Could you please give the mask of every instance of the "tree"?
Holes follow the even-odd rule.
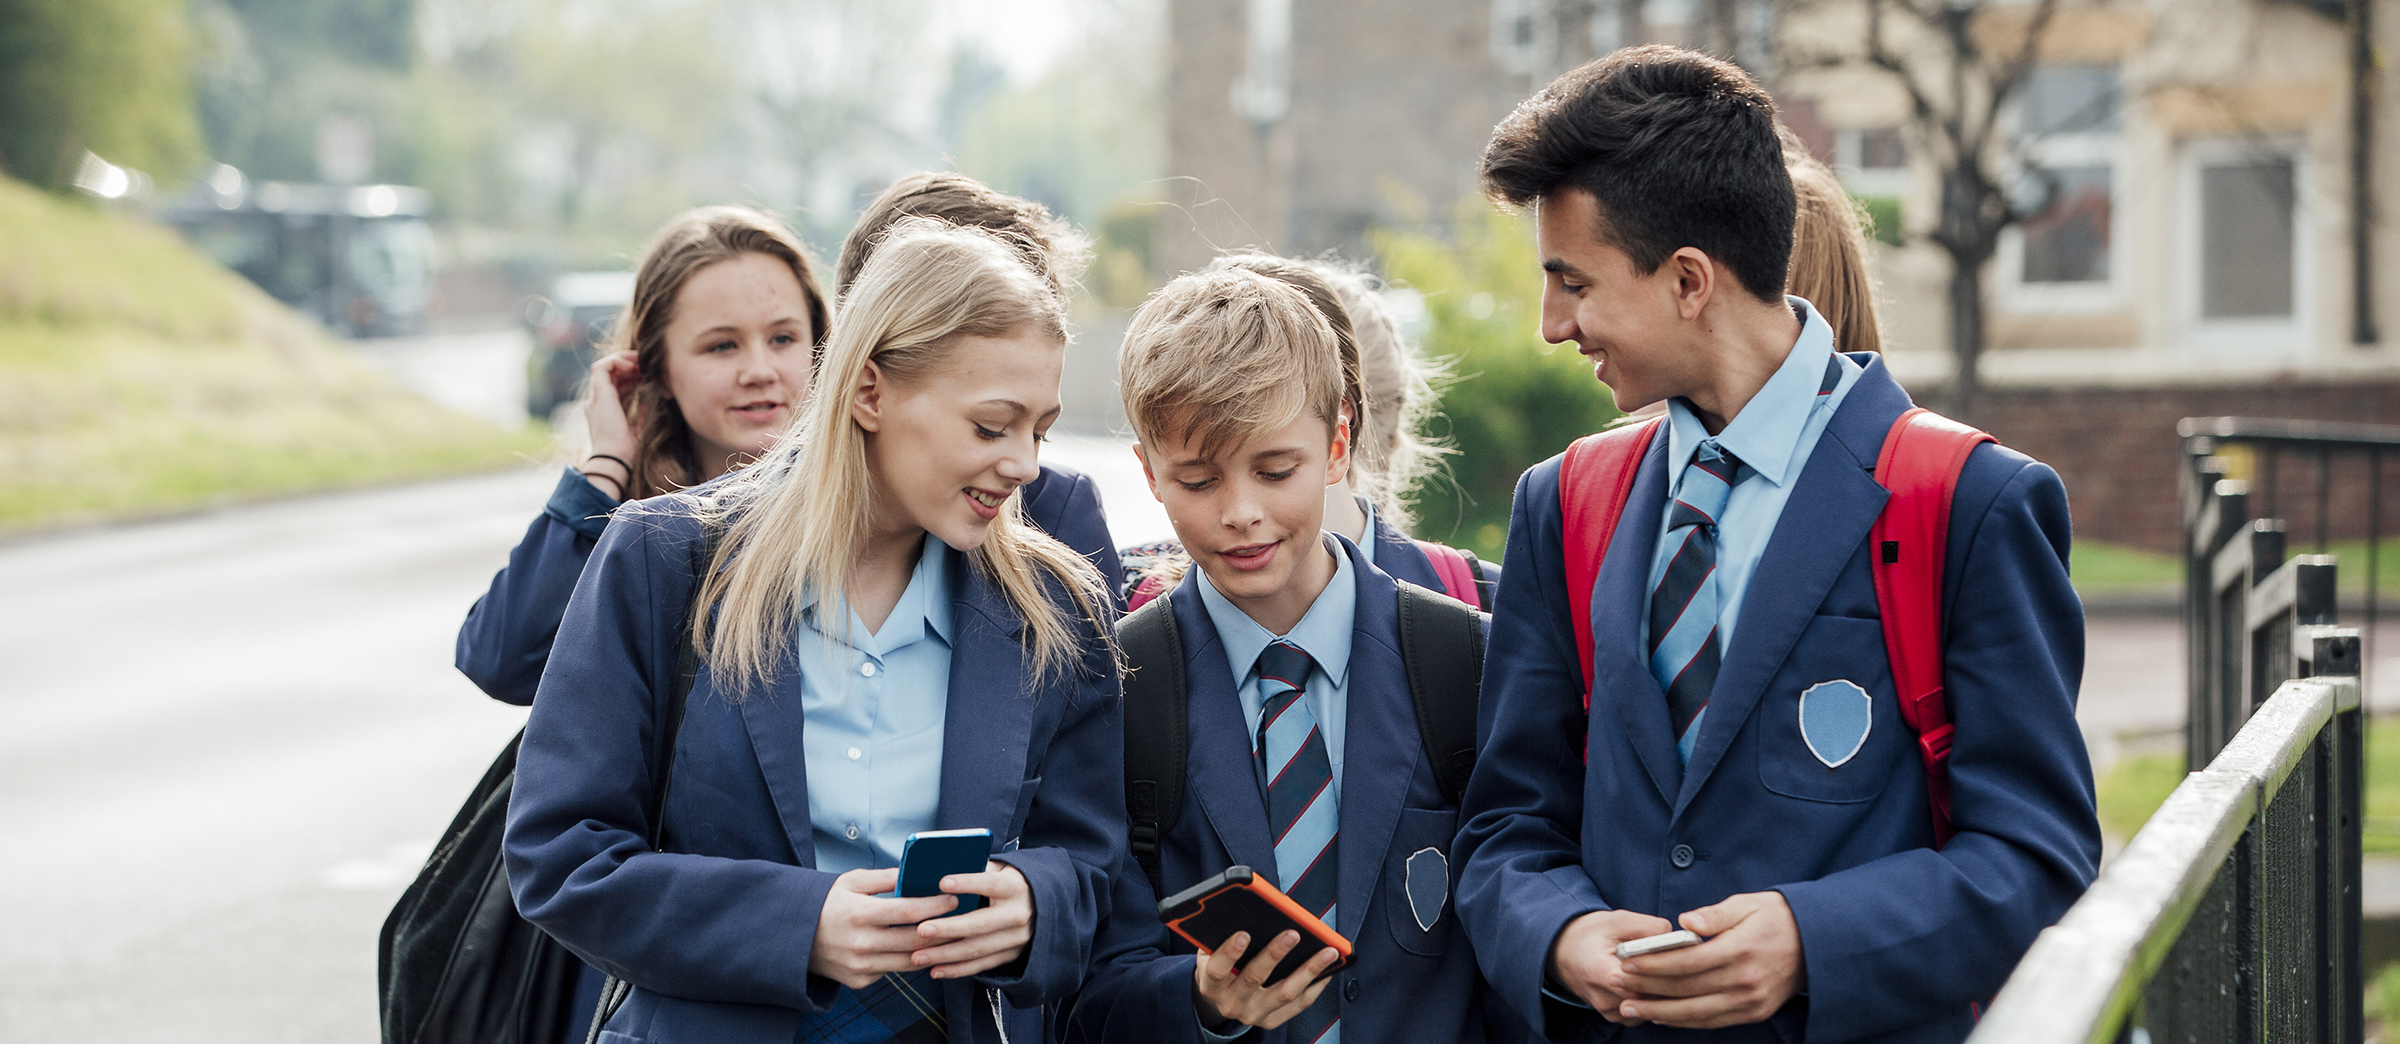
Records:
[[[203,153],[191,89],[190,34],[183,0],[0,0],[0,168],[17,177],[54,190],[65,188],[87,149],[119,165],[141,169],[162,182],[178,178],[198,163]]]
[[[1946,407],[1954,416],[1971,419],[1980,398],[1979,361],[1987,339],[1983,271],[1997,252],[2002,232],[2033,214],[2020,196],[2046,196],[2040,173],[2011,176],[2025,168],[2022,139],[2004,139],[2010,102],[2033,68],[2057,6],[2057,0],[2017,4],[1993,0],[1830,0],[1824,13],[1838,18],[1853,12],[1829,4],[1855,5],[1860,20],[1847,40],[1833,39],[1844,34],[1794,34],[1787,69],[1867,68],[1883,75],[1907,92],[1910,134],[1917,152],[1939,172],[1938,207],[1924,238],[1943,250],[1951,265],[1948,292],[1950,344],[1954,366]]]

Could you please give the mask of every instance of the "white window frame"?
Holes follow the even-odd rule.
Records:
[[[2104,280],[2072,283],[2027,282],[2023,278],[2025,238],[2022,225],[2013,224],[2003,231],[1996,250],[1997,302],[2003,312],[2014,314],[2091,314],[2124,311],[2129,305],[2127,270],[2130,208],[2124,199],[2126,151],[2120,132],[2054,135],[2026,147],[2025,164],[2032,169],[2057,169],[2100,166],[2108,170],[2110,212],[2108,277]]]
[[[1864,153],[1863,143],[1865,135],[1879,131],[1900,129],[1883,127],[1842,127],[1835,130],[1834,167],[1854,196],[1904,198],[1911,188],[1909,160],[1913,152],[1908,147],[1906,131],[1901,129],[1902,163],[1898,167],[1868,168],[1861,163]]]
[[[2306,141],[2288,136],[2198,139],[2183,143],[2176,154],[2175,311],[2178,347],[2197,353],[2240,352],[2253,355],[2264,351],[2289,357],[2307,354],[2313,342],[2313,301],[2310,291],[2316,284],[2314,241],[2311,226],[2311,179]],[[2201,172],[2206,167],[2262,158],[2286,158],[2292,163],[2294,191],[2292,223],[2292,315],[2278,318],[2205,317],[2203,313]]]

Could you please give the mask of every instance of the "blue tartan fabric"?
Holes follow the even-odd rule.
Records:
[[[940,991],[926,969],[902,973],[888,973],[864,990],[842,989],[829,1010],[803,1020],[792,1044],[930,1044],[948,1041]]]

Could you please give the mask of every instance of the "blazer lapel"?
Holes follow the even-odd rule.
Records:
[[[786,670],[768,691],[754,693],[736,704],[755,757],[799,866],[816,867],[805,753],[805,702],[802,679],[796,670]],[[696,685],[692,703],[696,712],[702,686]]]
[[[1881,441],[1891,422],[1909,403],[1877,361],[1854,386],[1807,460],[1748,585],[1735,644],[1727,651],[1674,810],[1680,815],[1715,767],[1882,510],[1889,493],[1871,477]]]
[[[1232,861],[1279,883],[1264,800],[1259,790],[1247,723],[1218,636],[1202,604],[1193,578],[1188,577],[1170,597],[1184,647],[1190,749],[1187,758],[1188,784]]]
[[[1392,579],[1352,553],[1357,589],[1352,648],[1345,690],[1344,781],[1339,791],[1337,930],[1347,938],[1358,938],[1404,803],[1422,758],[1422,742],[1404,664],[1397,647],[1397,589]]]
[[[952,625],[953,645],[945,716],[940,796],[935,821],[941,829],[991,829],[996,844],[1005,838],[1018,797],[1019,783],[1027,768],[1035,698],[1027,686],[1028,664],[1019,636],[1024,624],[1001,592],[959,557],[950,570],[956,584]]]
[[[1607,741],[1600,733],[1597,703],[1614,702],[1615,719],[1663,800],[1672,803],[1683,774],[1663,692],[1648,667],[1642,635],[1642,621],[1647,611],[1649,566],[1656,549],[1666,499],[1666,438],[1654,438],[1637,476],[1593,589],[1593,635],[1577,638],[1594,642],[1593,714],[1587,743]]]

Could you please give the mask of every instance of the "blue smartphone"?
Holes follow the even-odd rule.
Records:
[[[898,896],[903,898],[941,895],[940,882],[947,875],[984,872],[991,850],[991,832],[986,828],[915,832],[905,839],[899,870]],[[980,909],[984,896],[960,893],[958,906],[945,917]]]

